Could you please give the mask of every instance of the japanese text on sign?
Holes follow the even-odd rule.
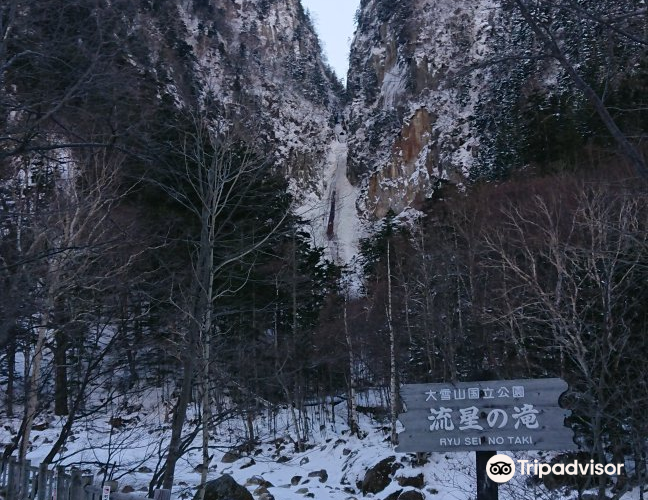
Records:
[[[427,396],[426,401],[435,401],[468,400],[512,398],[523,398],[525,394],[524,386],[514,386],[509,389],[503,386],[498,388],[490,387],[485,387],[481,389],[478,387],[449,389],[445,388],[438,391],[429,390],[424,394]]]
[[[400,389],[405,411],[399,417],[405,429],[399,435],[398,451],[450,451],[505,450],[535,450],[576,449],[572,430],[565,426],[565,419],[570,413],[561,408],[559,402],[560,397],[569,387],[562,378],[544,379],[529,379],[411,384],[406,384]]]
[[[453,420],[453,409],[447,408],[442,406],[437,409],[431,407],[430,411],[431,415],[427,417],[431,422],[429,427],[430,431],[453,430],[456,428],[461,431],[468,430],[484,430],[483,426],[479,424],[480,413],[480,409],[474,406],[459,409],[457,426],[454,425],[457,417]],[[539,411],[530,404],[525,404],[518,407],[514,407],[509,420],[509,413],[503,409],[491,409],[486,412],[486,422],[489,428],[504,429],[511,420],[515,429],[523,428],[530,429],[535,429],[539,428],[539,423],[537,417]]]

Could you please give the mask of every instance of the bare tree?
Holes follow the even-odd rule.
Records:
[[[343,324],[346,344],[346,348],[348,353],[348,393],[347,397],[348,415],[347,421],[352,435],[360,436],[360,431],[358,418],[356,394],[357,380],[357,359],[356,348],[349,328],[348,315],[348,310],[349,294],[348,285],[344,291],[343,317]]]
[[[163,488],[172,489],[175,466],[182,453],[182,435],[195,376],[199,371],[203,374],[202,389],[204,459],[208,462],[209,456],[207,449],[209,422],[204,420],[209,414],[211,380],[209,368],[213,354],[212,339],[218,332],[215,309],[219,298],[233,294],[246,282],[245,267],[251,268],[246,259],[266,243],[281,226],[288,214],[284,213],[279,219],[265,221],[265,230],[258,236],[233,249],[228,239],[233,228],[231,223],[250,198],[257,183],[271,166],[250,145],[242,140],[243,135],[233,128],[218,130],[209,126],[206,116],[192,116],[193,129],[185,133],[179,157],[184,167],[173,177],[174,181],[161,186],[172,198],[186,209],[198,234],[198,238],[190,243],[191,261],[191,273],[179,297],[171,299],[184,319],[186,326],[181,342],[179,354],[182,364],[182,381],[171,427],[171,435],[162,482]],[[237,284],[222,279],[234,264],[244,267],[242,279]],[[203,463],[202,485],[205,481],[209,463]]]
[[[69,159],[60,165],[53,182],[54,186],[48,202],[29,216],[30,225],[21,229],[30,236],[23,241],[30,244],[19,258],[33,263],[20,265],[32,284],[32,292],[37,298],[38,323],[35,327],[36,339],[29,365],[30,369],[23,422],[21,427],[22,435],[19,456],[24,459],[29,448],[31,429],[38,410],[42,367],[45,350],[48,346],[53,346],[56,376],[55,392],[62,392],[63,396],[57,395],[59,415],[69,413],[67,406],[66,333],[59,329],[55,336],[56,325],[62,323],[57,314],[81,289],[89,296],[96,295],[104,297],[135,258],[135,253],[115,267],[111,267],[104,261],[123,241],[112,219],[117,204],[124,193],[117,193],[121,155],[114,156],[103,150],[79,160]],[[26,175],[23,182],[28,182]]]
[[[393,321],[392,281],[391,264],[391,242],[389,238],[387,240],[386,266],[387,278],[387,293],[386,316],[389,338],[390,379],[390,412],[391,434],[391,441],[394,445],[398,443],[398,436],[396,430],[396,424],[398,412],[399,389],[398,384],[396,354],[396,342],[395,331]]]
[[[570,381],[576,394],[573,404],[582,420],[593,456],[603,462],[610,449],[617,459],[623,459],[617,452],[624,444],[633,444],[645,432],[635,416],[637,411],[645,411],[648,399],[645,371],[635,370],[632,365],[640,362],[636,355],[645,350],[646,341],[643,335],[645,313],[648,245],[645,192],[617,191],[609,186],[596,189],[582,188],[576,193],[535,198],[531,206],[523,208],[511,206],[503,211],[504,221],[499,229],[485,236],[488,249],[488,267],[501,273],[493,287],[498,295],[492,303],[497,321],[510,334],[513,345],[520,346],[519,356],[533,356],[528,362],[534,366],[533,371],[561,375]],[[598,484],[602,492],[606,485],[602,482]]]

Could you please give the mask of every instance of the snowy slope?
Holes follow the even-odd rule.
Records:
[[[394,492],[418,489],[410,486],[400,486],[398,479],[424,475],[424,485],[419,491],[428,499],[470,500],[474,498],[475,476],[474,453],[432,453],[419,465],[414,454],[395,453],[389,441],[388,425],[362,414],[359,422],[364,438],[350,436],[345,421],[345,405],[339,403],[332,414],[330,405],[311,407],[307,416],[311,427],[305,452],[294,452],[294,436],[290,412],[285,409],[258,415],[254,423],[257,445],[245,452],[241,452],[233,462],[224,458],[245,441],[245,422],[236,416],[212,428],[210,448],[213,455],[208,480],[227,473],[252,492],[258,491],[260,482],[270,482],[266,489],[278,500],[294,500],[308,498],[339,500],[362,497],[361,484],[368,470],[386,458],[394,457],[397,464],[390,483],[379,494],[367,493],[365,497],[383,499]],[[61,458],[61,463],[79,467],[95,476],[97,482],[107,479],[118,479],[121,490],[127,486],[137,491],[146,489],[159,460],[159,451],[166,445],[164,436],[167,425],[160,393],[152,391],[128,403],[135,412],[119,414],[125,426],[117,429],[108,424],[116,408],[108,408],[105,415],[76,423],[74,435]],[[194,447],[179,461],[172,498],[192,498],[200,480],[201,448],[197,437]],[[540,484],[525,482],[518,476],[510,483],[500,487],[501,500],[550,499],[575,499],[576,492],[556,490],[550,492]],[[48,416],[36,424],[50,421],[48,429],[34,432],[33,447],[28,456],[35,464],[44,457],[57,433],[60,423]],[[6,421],[0,431],[0,442],[7,442],[19,421]],[[377,402],[366,394],[359,394],[361,404],[370,406]],[[622,497],[627,500],[638,498],[638,492],[630,492]],[[529,454],[515,453],[515,458],[529,458]],[[530,454],[531,459],[542,457]]]

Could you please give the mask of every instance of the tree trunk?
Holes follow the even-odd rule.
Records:
[[[398,389],[396,369],[396,355],[395,336],[392,318],[392,291],[391,274],[390,251],[390,242],[388,239],[387,244],[387,291],[388,295],[387,308],[387,319],[389,335],[390,355],[390,400],[391,442],[395,446],[398,442],[398,437],[396,431],[398,396]]]
[[[355,435],[359,436],[359,430],[357,414],[357,409],[355,391],[356,387],[355,366],[355,355],[352,340],[348,326],[347,315],[347,297],[345,297],[343,315],[345,337],[347,346],[349,367],[348,396],[348,423],[351,435]]]
[[[191,352],[186,352],[184,357],[183,368],[183,377],[180,394],[174,410],[171,431],[171,435],[163,479],[162,488],[171,490],[173,486],[173,481],[176,463],[181,456],[182,431],[186,417],[187,409],[191,400],[192,384],[195,367],[195,361]]]
[[[254,414],[252,409],[248,408],[246,412],[246,420],[247,434],[248,434],[247,438],[250,443],[255,443],[256,439],[254,427]]]
[[[14,332],[10,332],[10,338],[7,347],[7,369],[8,373],[7,378],[7,384],[5,401],[6,409],[6,414],[8,418],[12,418],[14,416],[13,411],[13,405],[15,397],[14,391],[15,371],[15,355],[16,345]]]
[[[24,419],[24,430],[19,452],[19,462],[24,463],[29,446],[29,439],[38,407],[39,382],[43,350],[47,331],[48,319],[49,315],[45,315],[42,319],[43,325],[38,328],[38,337],[35,349],[27,392],[27,401],[25,406]]]
[[[57,330],[55,334],[54,358],[55,368],[55,415],[60,416],[69,414],[68,403],[68,391],[67,368],[67,361],[66,357],[67,351],[67,336],[62,330]]]
[[[202,422],[203,426],[202,431],[202,463],[200,484],[198,492],[198,500],[203,500],[205,492],[205,486],[207,479],[211,458],[209,454],[209,427],[212,417],[211,407],[209,394],[210,388],[210,373],[209,369],[210,357],[210,343],[209,332],[203,340],[203,373],[202,416]]]

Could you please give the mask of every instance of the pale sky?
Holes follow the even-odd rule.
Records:
[[[361,0],[301,0],[303,5],[310,13],[316,27],[328,61],[335,71],[338,77],[345,81],[348,68],[348,60],[351,40],[354,32],[354,16]]]

